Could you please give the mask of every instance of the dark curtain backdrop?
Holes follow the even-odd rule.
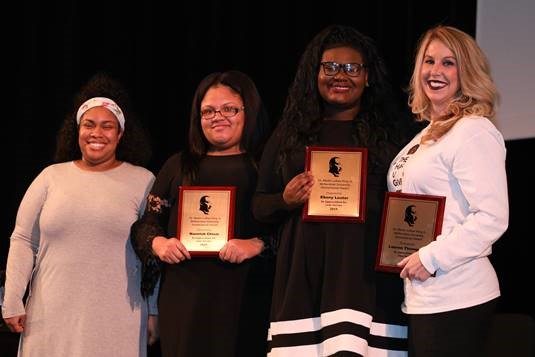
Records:
[[[275,125],[283,108],[288,88],[293,78],[299,58],[309,40],[326,25],[336,23],[351,25],[375,39],[388,65],[393,85],[401,101],[406,102],[404,91],[411,74],[414,48],[418,38],[427,28],[440,23],[454,25],[475,36],[477,0],[465,0],[438,2],[377,0],[373,1],[321,1],[321,5],[312,6],[310,2],[251,2],[215,1],[149,2],[113,1],[71,2],[62,6],[49,2],[31,3],[24,0],[14,5],[18,10],[3,14],[13,19],[16,26],[6,29],[5,55],[11,63],[5,71],[15,79],[8,89],[14,97],[8,106],[14,111],[7,120],[16,127],[8,137],[8,146],[5,151],[8,184],[3,187],[7,203],[1,228],[0,267],[4,266],[17,208],[27,187],[39,172],[51,162],[55,144],[55,135],[77,89],[96,71],[107,71],[127,85],[143,122],[152,137],[154,155],[149,167],[155,173],[170,154],[184,147],[191,100],[197,83],[210,72],[237,68],[251,75],[257,85]],[[528,311],[530,298],[513,283],[513,274],[527,270],[528,256],[512,246],[513,238],[509,232],[496,246],[494,257],[503,287],[502,310]],[[519,199],[511,199],[513,207],[510,232],[519,232],[526,220],[514,205],[520,205]],[[509,158],[526,145],[533,148],[533,141],[528,141],[509,147]],[[507,168],[515,170],[514,163]]]

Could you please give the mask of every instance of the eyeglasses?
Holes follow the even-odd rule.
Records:
[[[201,117],[202,119],[209,120],[215,118],[216,114],[216,113],[220,113],[220,115],[226,118],[230,118],[236,116],[239,112],[244,110],[246,108],[242,107],[228,106],[224,106],[217,110],[215,108],[209,107],[204,108],[200,110]]]
[[[349,76],[354,77],[358,77],[363,69],[367,66],[365,64],[353,63],[347,63],[343,64],[335,62],[320,62],[323,67],[324,74],[328,76],[334,76],[339,73],[341,67],[345,73]]]

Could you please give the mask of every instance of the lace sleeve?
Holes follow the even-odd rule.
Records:
[[[146,298],[152,294],[159,278],[161,273],[161,261],[152,253],[152,241],[157,236],[165,236],[165,231],[162,222],[166,222],[169,210],[169,205],[168,201],[152,194],[148,194],[147,205],[144,216],[133,224],[131,230],[131,235],[132,245],[135,251],[142,263],[142,276],[141,289],[142,295]]]
[[[271,258],[275,257],[278,249],[278,243],[279,243],[276,232],[272,232],[274,233],[264,234],[259,237],[259,238],[264,244],[264,248],[260,255],[261,257],[266,258]]]

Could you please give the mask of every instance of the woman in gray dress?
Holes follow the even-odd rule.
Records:
[[[139,165],[146,162],[150,153],[145,136],[137,124],[126,93],[120,83],[100,73],[89,81],[76,98],[73,112],[67,116],[59,133],[55,164],[44,169],[29,187],[20,205],[10,243],[2,314],[7,325],[12,331],[21,333],[18,356],[145,356],[147,339],[155,340],[156,317],[148,314],[156,314],[154,300],[151,307],[141,298],[139,262],[129,241],[130,226],[143,212],[148,191],[154,180],[153,174]]]

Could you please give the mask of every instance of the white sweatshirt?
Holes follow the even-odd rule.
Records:
[[[412,154],[406,153],[419,142],[424,130],[402,149],[391,165],[388,175],[388,185],[390,191],[445,196],[446,200],[442,232],[435,241],[420,249],[419,256],[424,267],[430,272],[436,272],[436,276],[423,281],[405,279],[405,300],[402,306],[403,311],[410,314],[436,313],[469,307],[484,303],[500,295],[498,279],[488,257],[491,253],[492,245],[506,231],[508,224],[508,197],[505,164],[506,151],[502,135],[489,120],[483,117],[465,117],[458,121],[453,128],[436,142],[422,145]]]

